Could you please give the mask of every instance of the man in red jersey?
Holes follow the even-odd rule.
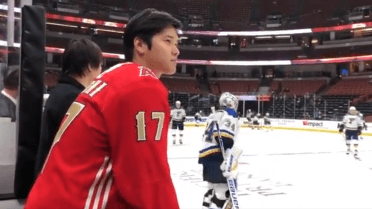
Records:
[[[167,13],[157,11],[153,9],[146,9],[135,16],[130,20],[126,28],[124,37],[125,53],[126,59],[131,62],[119,64],[104,72],[83,91],[69,109],[54,140],[52,148],[47,158],[46,162],[31,191],[25,205],[25,209],[99,209],[103,208],[112,209],[178,209],[179,205],[171,178],[167,155],[167,138],[170,115],[170,108],[168,102],[168,91],[158,79],[163,74],[174,74],[176,67],[176,61],[179,54],[177,29],[181,27],[181,23]]]

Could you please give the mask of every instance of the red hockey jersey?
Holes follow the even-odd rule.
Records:
[[[107,208],[124,209],[128,208],[169,209],[179,208],[176,193],[171,179],[169,166],[167,158],[167,137],[170,115],[167,90],[152,71],[134,63],[124,63],[113,67],[103,73],[82,92],[71,106],[66,115],[57,134],[43,170],[37,179],[26,202],[25,209],[96,209]]]

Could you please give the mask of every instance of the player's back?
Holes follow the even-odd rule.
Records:
[[[212,160],[219,161],[223,160],[222,155],[220,152],[219,142],[217,137],[219,131],[221,136],[224,143],[225,149],[233,147],[235,136],[239,128],[238,119],[230,115],[225,111],[220,110],[215,113],[210,115],[208,121],[207,127],[205,132],[203,136],[203,143],[202,148],[199,152],[199,163],[203,163],[203,162]],[[216,125],[213,125],[213,121],[216,121],[218,125],[218,130]]]
[[[30,194],[25,209],[62,208],[108,208],[179,208],[173,185],[170,178],[167,156],[167,135],[169,120],[169,110],[167,90],[152,72],[136,64],[128,63],[113,68],[100,75],[77,99],[70,108],[68,114],[57,135],[53,147],[44,169],[38,178]]]

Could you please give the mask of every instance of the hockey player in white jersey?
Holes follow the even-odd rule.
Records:
[[[253,119],[253,124],[252,129],[257,128],[257,130],[260,130],[260,125],[259,121],[260,113],[257,113]]]
[[[252,127],[252,114],[251,109],[248,109],[247,114],[246,112],[247,125],[248,129],[250,127]]]
[[[271,122],[269,116],[271,114],[267,113],[266,114],[263,118],[264,122],[264,126],[268,129],[269,129],[273,130],[271,124]]]
[[[195,116],[194,117],[196,123],[196,127],[198,127],[200,122],[201,122],[201,115],[202,111],[200,109],[200,112],[196,112]]]
[[[216,208],[231,208],[232,204],[227,179],[233,179],[236,186],[237,168],[237,161],[242,151],[238,148],[237,141],[237,134],[239,127],[237,112],[238,104],[237,98],[233,95],[227,92],[226,92],[221,95],[219,102],[220,102],[221,109],[210,115],[205,132],[203,136],[203,145],[199,155],[199,164],[203,164],[203,180],[208,182],[208,191],[205,193],[203,203],[203,209]],[[224,153],[221,152],[220,141],[222,141]],[[234,191],[232,197],[237,197]],[[226,159],[235,159],[231,162]]]
[[[351,146],[353,143],[354,147],[354,157],[359,160],[358,151],[359,136],[362,132],[362,128],[363,124],[358,112],[354,106],[351,106],[349,109],[348,114],[345,115],[342,123],[339,130],[341,133],[345,128],[345,134],[347,149],[347,155],[349,155],[352,150],[351,151]]]
[[[182,108],[181,107],[181,103],[180,101],[176,101],[176,108],[171,110],[172,128],[173,144],[176,144],[176,138],[177,128],[179,131],[179,143],[182,144],[183,142],[183,138],[184,122],[186,117],[186,113],[184,109]]]

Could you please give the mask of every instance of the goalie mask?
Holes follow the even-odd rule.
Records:
[[[222,94],[219,101],[221,107],[225,107],[233,109],[236,111],[237,111],[238,107],[238,100],[236,96],[228,92],[226,92]]]
[[[175,107],[179,109],[181,106],[181,102],[180,101],[176,101],[175,105],[177,106]]]

